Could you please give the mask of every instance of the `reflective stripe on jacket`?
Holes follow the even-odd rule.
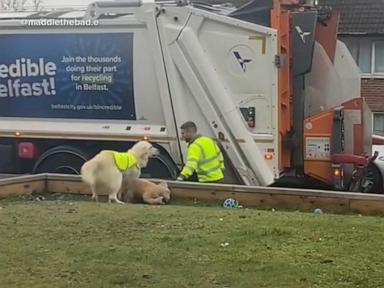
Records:
[[[223,155],[220,149],[214,140],[208,137],[203,136],[199,136],[192,142],[188,145],[187,156],[187,160],[185,165],[181,173],[184,177],[188,178],[196,171],[198,178],[199,182],[213,182],[218,181],[224,178],[223,172],[224,168],[224,160]]]
[[[107,152],[112,153],[113,156],[115,161],[116,166],[122,171],[123,171],[138,164],[135,156],[130,151],[126,152],[120,152],[108,150],[103,150],[102,153]]]

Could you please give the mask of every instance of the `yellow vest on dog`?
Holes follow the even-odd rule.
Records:
[[[136,157],[130,151],[126,152],[120,152],[108,150],[103,150],[102,153],[104,152],[108,152],[112,153],[113,156],[115,161],[116,166],[122,171],[123,171],[138,164],[137,161]]]

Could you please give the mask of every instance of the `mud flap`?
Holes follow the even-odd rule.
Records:
[[[1,157],[0,164],[0,173],[8,173],[13,174],[11,173],[16,173],[16,169],[14,155],[14,150],[12,145],[8,145],[0,144],[0,153]]]

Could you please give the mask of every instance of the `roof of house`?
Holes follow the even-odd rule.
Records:
[[[384,34],[384,0],[319,0],[320,4],[323,5],[332,7],[332,9],[341,13],[341,17],[339,30],[341,34]],[[241,6],[250,1],[251,0],[192,0],[192,2],[204,2],[210,4],[232,3],[237,7]]]
[[[371,34],[384,34],[384,0],[319,0],[320,4],[329,6],[341,13],[341,18],[339,30],[341,34],[352,34],[356,33]]]

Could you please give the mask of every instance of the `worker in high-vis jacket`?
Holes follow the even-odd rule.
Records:
[[[202,183],[216,183],[221,182],[224,178],[223,172],[225,168],[223,154],[215,141],[208,137],[199,135],[197,132],[197,128],[194,122],[188,121],[181,126],[181,133],[182,139],[188,143],[188,148],[187,152],[186,163],[181,172],[177,180],[181,181],[188,180],[196,171],[198,181]]]

